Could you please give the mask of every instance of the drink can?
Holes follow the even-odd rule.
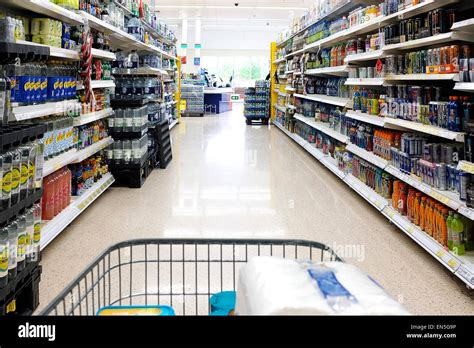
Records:
[[[433,144],[429,143],[427,144],[425,144],[423,148],[423,159],[427,161],[434,162],[433,157]]]
[[[406,31],[407,39],[408,41],[413,40],[414,40],[415,36],[414,21],[414,19],[408,19],[406,27]]]
[[[446,164],[442,163],[438,163],[440,164],[436,164],[436,171],[435,178],[436,182],[435,183],[435,187],[440,190],[445,190],[447,189],[446,178]]]
[[[405,56],[403,55],[398,55],[396,67],[397,69],[397,74],[401,74],[399,75],[405,74],[406,70],[405,60]]]
[[[405,20],[401,20],[399,23],[399,32],[400,42],[404,42],[407,40],[406,31],[407,21]]]
[[[415,39],[417,39],[421,38],[422,23],[422,19],[420,17],[416,17],[414,21],[414,33]]]

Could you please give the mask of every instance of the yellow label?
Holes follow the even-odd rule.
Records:
[[[40,242],[41,232],[41,223],[37,222],[34,226],[34,231],[33,244],[38,244]]]
[[[66,137],[68,140],[71,136],[72,138],[73,132],[72,130],[71,130],[66,133]]]
[[[14,167],[12,170],[11,188],[14,189],[18,188],[18,187],[20,183],[21,176],[20,169],[19,167]]]
[[[30,82],[26,82],[24,86],[24,90],[27,92],[30,90],[31,86]]]
[[[6,194],[10,193],[12,186],[12,174],[10,171],[6,173],[4,173],[2,184],[2,190],[4,194]]]
[[[6,313],[15,312],[16,310],[16,301],[15,299],[13,300],[7,305],[6,309]]]
[[[455,268],[457,266],[457,262],[453,259],[452,259],[448,261],[448,265],[452,268]]]
[[[25,254],[26,250],[26,235],[23,234],[18,236],[18,242],[17,255],[20,260]]]
[[[52,134],[51,136],[47,138],[45,144],[48,145],[52,144],[53,142],[53,140],[54,138]]]
[[[35,172],[35,165],[31,162],[29,162],[29,167],[28,167],[29,169],[28,178],[32,178],[34,176]]]
[[[410,233],[413,233],[414,231],[414,227],[410,226],[412,227],[409,227],[407,231]]]
[[[23,185],[26,183],[29,175],[29,170],[28,165],[24,164],[22,164],[21,167],[20,184]]]
[[[54,89],[58,89],[59,87],[59,81],[55,81],[54,85],[53,86]]]
[[[444,250],[440,249],[436,254],[437,256],[441,258],[441,257],[445,255],[445,254]]]
[[[2,246],[0,249],[0,274],[5,273],[3,272],[8,272],[9,255],[7,246]]]
[[[37,90],[39,90],[41,87],[41,83],[40,81],[36,81],[34,85],[34,89]]]
[[[41,84],[41,90],[45,90],[47,87],[47,81],[43,81]]]
[[[59,82],[59,89],[63,89],[64,88],[64,84],[61,80],[61,82]]]
[[[76,88],[76,82],[74,79],[71,83],[71,88]]]
[[[64,84],[64,88],[66,89],[70,88],[70,82],[69,81],[65,81]]]

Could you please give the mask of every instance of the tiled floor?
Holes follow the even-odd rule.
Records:
[[[157,238],[282,238],[315,240],[336,248],[345,247],[356,254],[344,256],[347,262],[355,263],[379,282],[395,298],[402,302],[414,314],[474,314],[474,304],[463,284],[422,249],[331,173],[275,127],[257,126],[246,126],[240,109],[236,107],[234,112],[201,118],[186,118],[172,131],[173,145],[173,161],[166,170],[154,170],[142,189],[111,188],[46,248],[43,257],[43,272],[40,288],[41,309],[50,301],[100,253],[111,244],[124,240],[146,237]]]

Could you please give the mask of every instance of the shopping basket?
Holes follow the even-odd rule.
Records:
[[[302,240],[215,239],[140,239],[122,242],[112,246],[104,252],[58,296],[42,311],[41,315],[94,315],[102,308],[108,306],[171,306],[177,315],[208,315],[210,311],[209,299],[213,294],[225,291],[235,291],[239,269],[253,256],[274,256],[295,259],[321,261],[342,261],[331,248],[321,243]]]

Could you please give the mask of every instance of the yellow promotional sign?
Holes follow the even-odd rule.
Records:
[[[180,111],[185,111],[186,109],[186,100],[180,100],[180,105],[179,103]]]

